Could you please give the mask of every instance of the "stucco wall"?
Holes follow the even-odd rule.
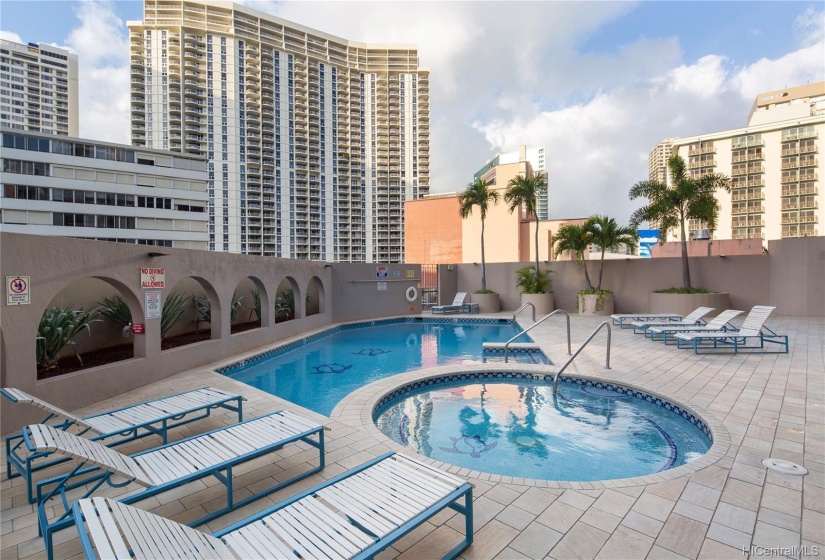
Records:
[[[323,263],[167,248],[161,249],[168,256],[150,257],[146,254],[157,249],[133,245],[41,236],[1,233],[0,238],[0,276],[22,275],[31,277],[31,304],[18,306],[0,305],[0,379],[3,387],[15,387],[32,393],[69,411],[180,372],[261,347],[332,322],[332,270]],[[146,323],[146,334],[134,336],[134,359],[38,381],[35,360],[35,337],[38,323],[48,304],[67,286],[87,277],[100,278],[116,288],[131,307],[133,321]],[[144,295],[139,285],[139,268],[147,266],[166,268],[166,289],[161,291],[165,299],[180,281],[194,277],[213,301],[212,316],[222,318],[212,325],[212,340],[160,352],[160,319],[143,320]],[[231,335],[228,310],[233,292],[250,276],[254,277],[266,309],[262,328]],[[274,324],[273,305],[276,289],[284,277],[294,279],[296,289],[297,320]],[[23,407],[2,403],[2,432],[8,433],[26,422],[37,421],[43,417]],[[324,288],[323,312],[305,318],[304,299],[308,283],[316,276]],[[352,301],[354,307],[359,307],[359,301]]]
[[[458,195],[405,201],[405,260],[410,263],[431,264],[438,264],[459,262],[462,258],[462,220],[459,214]]]
[[[331,266],[333,280],[332,285],[332,318],[334,322],[340,322],[400,315],[421,313],[420,287],[421,277],[421,265],[391,264],[336,263]],[[418,288],[418,298],[413,302],[408,302],[405,296],[406,289],[412,286]],[[377,267],[385,266],[387,270],[387,278],[377,278]],[[386,290],[378,290],[379,282],[385,283]],[[412,272],[408,278],[408,271]]]
[[[712,290],[730,292],[730,307],[748,311],[753,305],[777,305],[777,314],[809,316],[825,316],[825,236],[770,241],[768,254],[690,258],[691,284]],[[647,295],[649,291],[682,285],[681,258],[658,258],[654,259],[618,259],[605,261],[602,287],[615,291],[615,313],[645,312],[647,308]],[[548,267],[555,272],[551,275],[555,297],[555,307],[575,312],[575,294],[585,287],[581,264],[570,261],[541,262],[542,267]],[[487,286],[500,293],[502,309],[515,311],[520,305],[520,296],[515,285],[515,270],[531,263],[489,263],[487,267]],[[457,290],[473,292],[480,288],[481,265],[461,264],[457,266]],[[589,261],[588,265],[592,282],[596,283],[598,272],[598,261]]]

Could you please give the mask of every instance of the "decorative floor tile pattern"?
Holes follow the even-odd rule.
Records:
[[[463,475],[474,483],[476,542],[462,558],[534,559],[551,558],[674,558],[707,559],[743,558],[756,547],[818,548],[823,555],[825,544],[825,319],[777,316],[769,322],[772,329],[791,336],[791,353],[784,355],[695,356],[692,352],[656,343],[625,330],[614,329],[610,370],[604,369],[604,337],[598,336],[568,369],[569,373],[603,378],[607,382],[631,385],[707,413],[725,430],[725,451],[691,472],[667,471],[633,483],[564,483],[490,475],[439,463],[440,467]],[[369,400],[360,393],[347,396],[328,419],[202,367],[74,412],[87,414],[205,385],[244,393],[246,419],[287,407],[326,424],[327,466],[322,472],[208,524],[206,529],[214,531],[393,448],[387,439],[365,428],[361,410]],[[0,560],[45,558],[42,540],[37,534],[35,509],[27,503],[20,479],[7,480],[4,471],[0,483]],[[420,560],[441,556],[460,539],[461,520],[450,511],[440,513],[379,557]],[[293,445],[238,469],[238,495],[271,485],[318,461],[309,446]],[[219,506],[214,480],[206,480],[142,502],[140,507],[185,522]],[[530,332],[534,339],[557,365],[565,360],[566,344],[563,323],[548,321]],[[803,478],[767,472],[760,460],[768,456],[802,463],[811,473]],[[231,414],[220,414],[175,430],[172,441],[233,422]],[[80,546],[74,528],[56,534],[56,558],[79,558]],[[573,343],[584,340],[598,324],[598,318],[571,317]],[[125,447],[127,453],[159,445],[157,439],[148,438]],[[114,497],[136,489],[131,486],[103,493]],[[559,366],[529,366],[546,375]],[[267,352],[263,349],[249,354],[250,358]],[[486,320],[507,318],[506,312]],[[238,358],[214,365],[226,366]],[[801,558],[785,551],[785,557]]]

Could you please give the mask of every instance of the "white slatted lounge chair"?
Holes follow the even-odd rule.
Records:
[[[673,313],[638,313],[634,314],[612,314],[611,316],[612,324],[620,326],[620,328],[624,328],[629,322],[638,321],[659,321],[663,322],[668,321],[674,321],[683,320],[682,315]]]
[[[72,511],[68,503],[67,493],[79,488],[85,493],[80,497],[90,497],[103,483],[117,489],[133,482],[145,488],[122,499],[122,503],[133,503],[199,479],[214,475],[226,488],[227,506],[192,523],[198,525],[277,490],[295,481],[315,473],[325,468],[323,426],[288,411],[282,411],[223,428],[129,456],[103,445],[45,425],[31,425],[24,429],[25,441],[32,451],[48,451],[76,460],[77,466],[70,473],[37,483],[38,518],[50,560],[52,556],[52,533],[73,523]],[[282,448],[286,444],[299,441],[319,449],[319,466],[297,475],[272,487],[238,501],[233,496],[233,467]],[[49,521],[48,513],[53,505],[57,517]],[[66,511],[59,512],[60,504],[53,501],[58,496]]]
[[[731,320],[744,312],[737,310],[725,310],[716,317],[703,326],[671,326],[651,327],[647,329],[652,340],[656,340],[663,341],[667,344],[675,344],[675,334],[682,332],[719,332],[734,328],[727,323]]]
[[[464,309],[466,296],[466,292],[458,292],[451,305],[436,306],[432,307],[432,313],[435,314],[442,313],[440,314],[453,313],[461,313]]]
[[[242,403],[245,397],[208,387],[193,390],[85,417],[76,416],[49,403],[18,389],[10,388],[0,389],[0,394],[15,403],[26,404],[45,410],[49,415],[40,423],[45,424],[54,419],[60,418],[64,420],[51,424],[55,428],[65,430],[75,427],[78,435],[84,435],[93,440],[105,440],[106,446],[115,446],[153,434],[160,435],[163,444],[167,443],[169,430],[210,416],[213,409],[222,408],[238,413],[238,422],[243,420]],[[21,475],[26,481],[29,504],[34,502],[32,473],[61,463],[65,460],[48,460],[49,452],[29,454],[19,433],[6,438],[6,452],[7,474],[10,479]]]
[[[86,558],[175,558],[200,559],[305,558],[372,558],[441,510],[449,506],[465,516],[465,538],[444,558],[455,558],[472,543],[472,487],[464,481],[424,464],[399,455],[389,455],[378,458],[211,535],[107,498],[82,499],[74,505],[74,513]]]
[[[775,307],[771,306],[754,306],[747,316],[738,330],[719,333],[679,333],[675,335],[678,348],[693,348],[695,353],[723,353],[732,349],[734,353],[759,349],[765,349],[765,343],[779,344],[783,349],[775,351],[764,350],[764,353],[789,353],[789,341],[787,335],[779,335],[764,325],[766,320]],[[750,345],[749,340],[756,340],[758,345]]]
[[[656,326],[691,326],[693,325],[702,326],[706,323],[700,318],[714,310],[714,308],[704,307],[700,307],[695,310],[683,318],[664,321],[660,320],[645,320],[633,321],[631,324],[634,334],[643,333],[647,338],[648,334],[648,328]]]

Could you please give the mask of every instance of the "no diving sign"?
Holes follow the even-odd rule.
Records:
[[[7,305],[19,305],[30,304],[30,276],[6,276]]]

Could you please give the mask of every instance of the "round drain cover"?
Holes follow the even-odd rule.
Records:
[[[529,447],[534,446],[537,442],[536,438],[528,436],[520,436],[515,439],[515,443],[520,446]]]
[[[762,464],[767,468],[784,474],[799,475],[804,475],[808,473],[808,470],[802,466],[786,460],[767,458],[762,460]]]

